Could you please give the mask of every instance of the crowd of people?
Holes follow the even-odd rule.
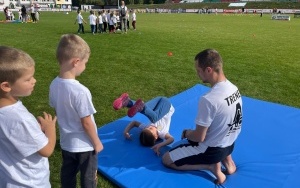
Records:
[[[131,25],[133,30],[136,30],[136,21],[137,17],[136,14],[136,10],[129,10],[125,5],[124,1],[121,1],[121,5],[119,9],[117,10],[105,10],[99,11],[97,14],[96,12],[91,10],[88,19],[92,34],[101,33],[115,33],[119,31],[126,34],[129,29],[130,29],[130,25]],[[80,34],[80,33],[84,34],[85,32],[84,28],[84,24],[87,24],[87,22],[83,17],[80,10],[77,11],[78,15],[77,16],[74,24],[78,23],[78,28],[77,33]],[[130,23],[131,20],[131,24]]]
[[[36,7],[35,7],[33,3],[29,9],[27,9],[24,4],[18,12],[18,16],[16,17],[15,13],[12,11],[7,8],[9,7],[5,7],[3,13],[4,11],[6,21],[19,21],[23,23],[31,22],[33,23],[37,23],[39,20],[39,15],[40,13]]]

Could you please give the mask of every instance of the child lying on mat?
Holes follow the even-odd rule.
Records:
[[[160,148],[173,142],[174,140],[173,136],[169,132],[170,125],[172,116],[175,110],[168,98],[164,97],[157,97],[145,103],[139,98],[136,102],[130,99],[128,93],[124,93],[112,103],[115,110],[118,110],[125,107],[129,108],[127,115],[132,118],[137,112],[144,114],[152,122],[148,124],[143,124],[137,121],[133,121],[127,125],[124,131],[124,135],[126,139],[131,139],[129,132],[132,128],[137,127],[142,129],[140,136],[140,141],[142,145],[147,146],[152,146],[152,148],[157,155],[161,154],[160,153]],[[156,144],[157,139],[163,139],[164,141]]]

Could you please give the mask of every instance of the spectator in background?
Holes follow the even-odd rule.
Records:
[[[84,28],[83,23],[87,24],[86,23],[86,22],[83,18],[81,14],[81,10],[79,10],[77,11],[78,15],[77,16],[74,24],[76,24],[76,21],[78,23],[79,27],[77,32],[78,32],[79,35],[81,30],[84,35]]]
[[[134,30],[136,30],[136,11],[134,8],[132,15],[132,25]]]
[[[121,7],[119,9],[120,18],[121,24],[121,28],[122,32],[128,33],[127,32],[127,16],[126,18],[127,7],[125,6],[125,2],[122,0],[121,3]]]
[[[30,12],[31,10],[31,15],[32,23],[36,23],[35,10],[35,8],[33,4],[31,6]]]
[[[98,17],[97,20],[99,33],[103,33],[103,12],[99,11],[98,13]]]
[[[126,12],[127,25],[128,31],[130,28],[130,13],[131,12],[127,11]]]
[[[94,35],[96,31],[96,24],[97,18],[94,14],[94,11],[91,10],[90,12],[90,16],[88,17],[91,29],[91,33]]]
[[[39,16],[40,14],[38,10],[36,10],[35,13],[36,22],[37,24],[39,20]]]
[[[107,23],[108,25],[107,21],[108,22],[106,10],[103,10],[102,18],[103,22],[103,32],[108,32],[106,31],[107,29]]]
[[[112,11],[110,14],[109,25],[109,29],[110,33],[115,33],[115,30],[117,22],[116,16],[115,13],[116,15],[115,11]]]
[[[4,12],[6,20],[9,20],[8,13],[9,12],[8,7],[5,7],[4,10]]]
[[[22,4],[21,12],[22,20],[22,24],[23,22],[27,23],[27,11],[25,6],[23,5]]]
[[[117,23],[117,30],[121,30],[121,26],[120,17],[118,13],[116,13]]]
[[[15,20],[15,17],[13,12],[11,11],[9,11],[10,16],[10,20],[13,20],[11,21]]]
[[[19,9],[18,14],[18,19],[21,20],[22,20],[22,14],[21,9]]]

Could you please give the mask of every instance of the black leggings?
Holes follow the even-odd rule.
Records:
[[[35,13],[31,13],[32,22],[36,22],[36,20]]]

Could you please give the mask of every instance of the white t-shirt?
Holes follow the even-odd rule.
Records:
[[[94,150],[93,145],[89,137],[84,130],[81,122],[81,118],[86,117],[90,115],[95,126],[95,130],[97,133],[97,129],[93,114],[97,112],[95,109],[92,102],[92,97],[90,91],[78,81],[74,79],[63,79],[56,77],[52,82],[50,86],[50,92],[49,96],[50,102],[50,106],[55,108],[58,123],[60,132],[60,144],[62,149],[71,152],[81,152],[92,151]]]
[[[157,129],[158,134],[159,138],[164,139],[165,139],[165,135],[170,132],[169,131],[170,127],[171,119],[172,116],[175,111],[174,107],[171,105],[169,112],[162,118],[161,119],[154,123],[142,124],[139,127],[139,128],[144,129],[150,126],[155,126]]]
[[[136,21],[136,14],[134,12],[132,15],[132,21]]]
[[[93,14],[91,14],[88,19],[89,19],[90,23],[90,25],[96,25],[96,23],[97,17]]]
[[[77,20],[78,24],[82,24],[83,22],[83,18],[81,14],[78,14],[77,16]]]
[[[48,159],[38,154],[39,149],[40,150],[48,144],[48,139],[42,131],[40,126],[36,119],[26,108],[20,100],[14,104],[0,108],[0,137],[1,141],[0,148],[1,153],[0,156],[0,187],[37,187],[50,188],[49,175],[50,175]]]
[[[33,6],[31,6],[31,13],[35,13],[35,7]]]
[[[109,25],[114,25],[109,23],[111,23],[110,13],[106,15],[107,21]]]
[[[114,15],[109,19],[111,19],[111,23],[113,23],[109,25],[115,25],[117,23],[117,19],[116,15]]]
[[[99,24],[103,24],[103,20],[102,17],[103,19],[102,15],[99,15],[98,18],[98,22]]]
[[[238,88],[234,85],[228,80],[220,82],[213,86],[211,90],[200,98],[198,105],[198,113],[195,121],[196,125],[208,127],[205,140],[200,144],[209,147],[226,147],[232,145],[241,131],[242,115],[242,99],[240,94]]]
[[[107,22],[108,20],[107,19],[107,15],[104,13],[102,16],[102,18],[103,22]]]

